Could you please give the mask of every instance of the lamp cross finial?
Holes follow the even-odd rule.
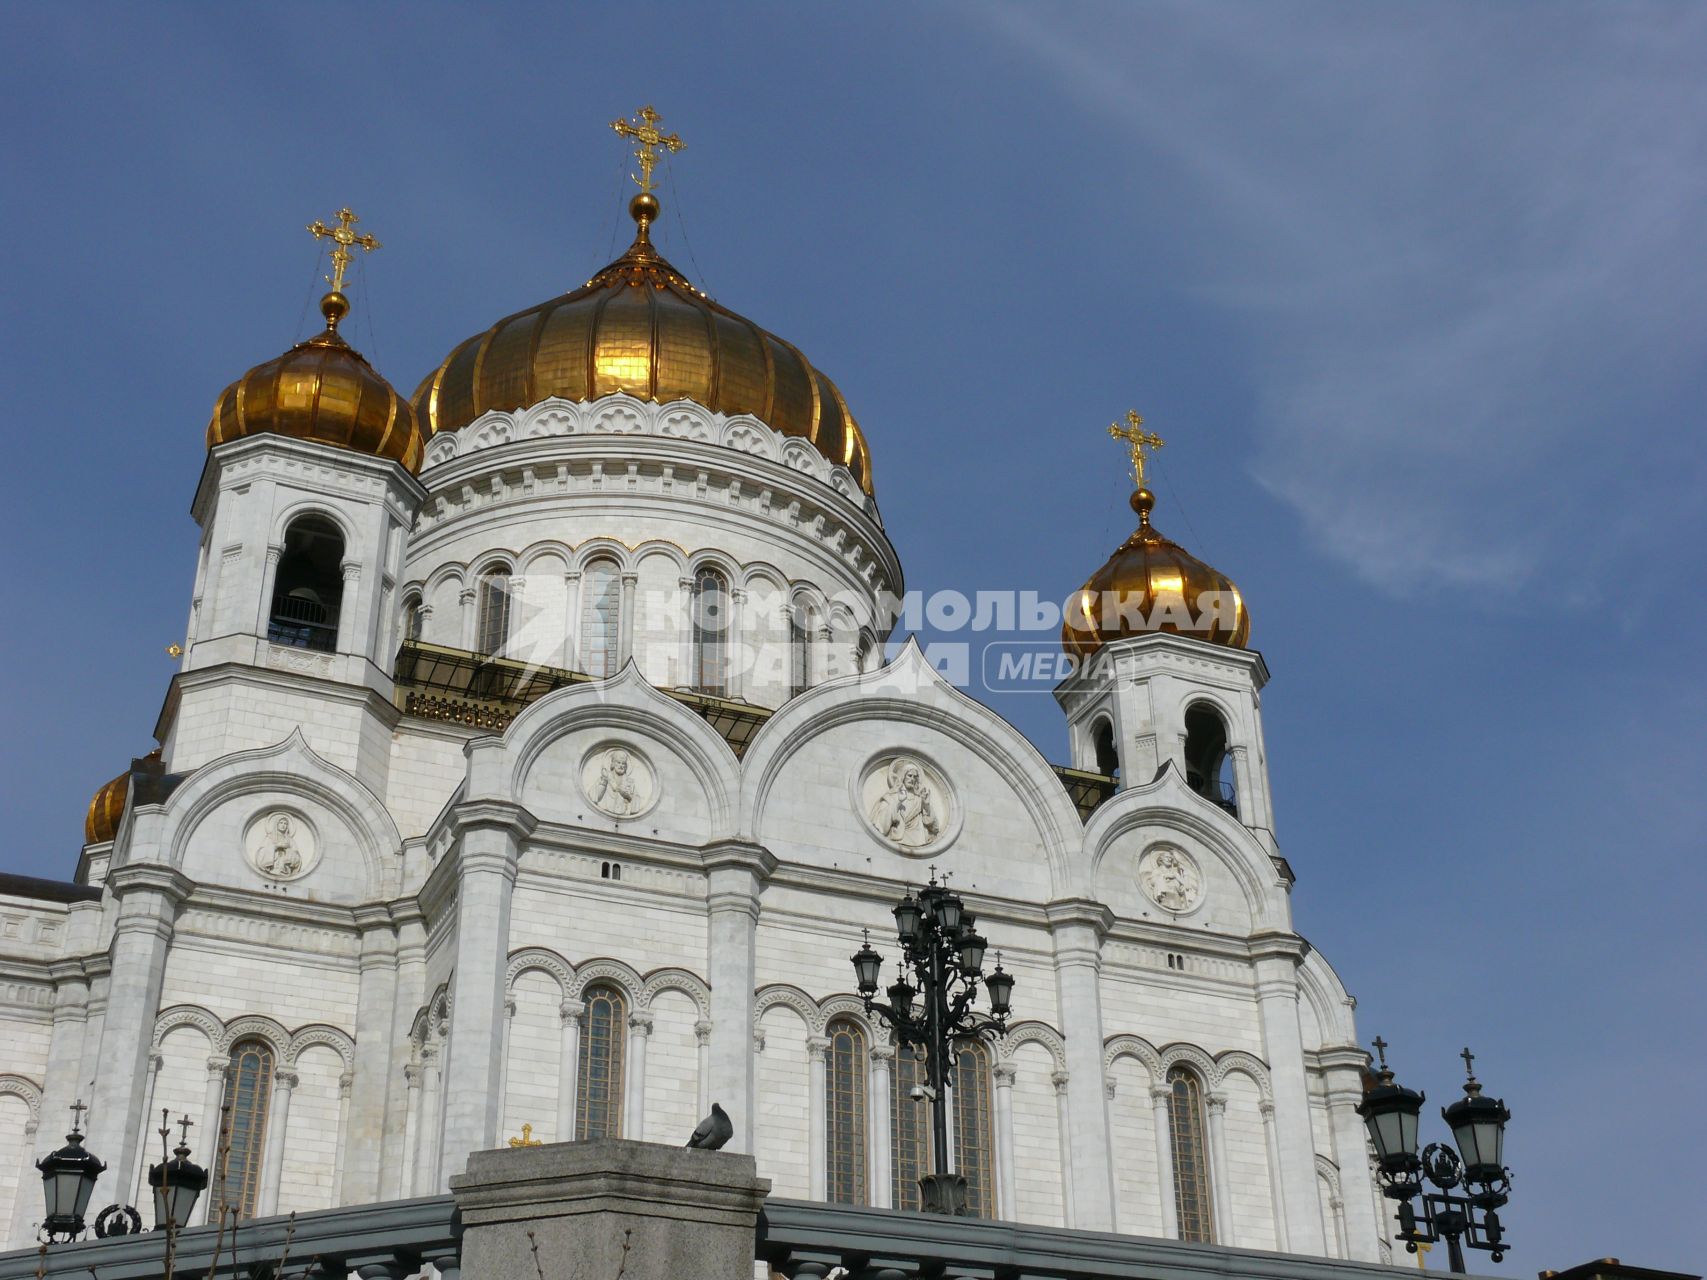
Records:
[[[635,124],[621,118],[611,122],[612,129],[620,136],[637,141],[635,157],[641,171],[639,175],[630,175],[643,192],[651,192],[653,185],[653,172],[661,151],[676,153],[686,148],[677,134],[663,134],[657,127],[662,116],[649,104],[639,109],[633,118]]]
[[[1474,1080],[1473,1063],[1475,1056],[1466,1045],[1459,1056],[1465,1061],[1466,1067],[1467,1078]]]
[[[1112,424],[1108,429],[1111,438],[1128,443],[1136,488],[1145,488],[1147,458],[1146,449],[1153,450],[1164,446],[1165,442],[1158,434],[1143,431],[1144,419],[1134,410],[1129,410],[1126,416],[1126,425]]]
[[[1371,1043],[1378,1053],[1380,1066],[1383,1071],[1387,1068],[1385,1053],[1388,1043],[1378,1034]]]
[[[74,1117],[73,1131],[81,1131],[82,1117],[85,1112],[89,1110],[88,1106],[82,1103],[80,1097],[70,1107]]]
[[[337,211],[337,226],[330,226],[318,219],[306,228],[316,239],[329,238],[335,243],[331,253],[333,273],[325,278],[334,292],[342,293],[345,274],[353,258],[352,245],[370,253],[382,246],[372,234],[353,232],[353,225],[360,220],[347,206]]]
[[[188,1145],[187,1140],[188,1130],[194,1123],[186,1112],[180,1120],[179,1125],[181,1132],[181,1143],[186,1146]]]

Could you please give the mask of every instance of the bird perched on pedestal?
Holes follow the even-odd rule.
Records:
[[[701,1121],[686,1144],[686,1147],[710,1150],[719,1150],[733,1135],[732,1121],[719,1104],[713,1103],[710,1115]]]

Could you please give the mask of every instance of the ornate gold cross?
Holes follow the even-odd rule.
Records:
[[[336,214],[338,226],[329,226],[318,219],[306,229],[317,238],[330,238],[335,242],[332,252],[333,274],[325,279],[335,292],[342,292],[345,273],[353,257],[350,247],[355,246],[370,252],[382,246],[372,234],[356,234],[352,228],[359,218],[346,206]]]
[[[650,192],[653,186],[652,175],[661,149],[673,153],[683,150],[686,146],[676,134],[662,134],[657,127],[661,117],[650,104],[642,107],[633,118],[638,124],[620,119],[611,122],[611,126],[620,136],[636,140],[638,144],[634,155],[642,173],[630,176],[644,192]]]
[[[521,1130],[521,1136],[509,1139],[508,1145],[512,1148],[519,1148],[543,1145],[542,1141],[532,1138],[533,1129],[531,1123],[523,1123]]]
[[[1144,419],[1134,410],[1129,410],[1126,416],[1127,425],[1113,424],[1108,429],[1110,437],[1129,443],[1135,483],[1139,489],[1145,488],[1146,449],[1156,449],[1164,446],[1165,442],[1159,435],[1142,431]]]

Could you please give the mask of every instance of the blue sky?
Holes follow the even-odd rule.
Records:
[[[1602,1257],[1700,1271],[1699,1158],[1707,1133],[1694,1082],[1707,1048],[1701,989],[1707,817],[1702,405],[1707,398],[1707,8],[1666,4],[1119,5],[394,7],[11,5],[3,13],[0,202],[11,276],[3,313],[9,491],[0,518],[13,565],[4,675],[6,870],[69,876],[89,793],[149,746],[186,613],[196,538],[188,513],[210,408],[225,383],[308,332],[318,275],[305,223],[351,203],[385,244],[358,276],[350,337],[406,392],[456,342],[506,314],[580,283],[624,244],[625,157],[606,122],[652,100],[689,143],[665,189],[664,249],[716,297],[800,346],[839,383],[871,440],[879,499],[913,588],[1072,590],[1131,529],[1107,421],[1135,406],[1164,437],[1156,524],[1239,581],[1274,678],[1263,699],[1282,847],[1298,874],[1296,921],[1359,995],[1362,1031],[1392,1041],[1401,1078],[1446,1101],[1467,1041],[1487,1084],[1512,1105],[1513,1239],[1510,1275]],[[994,702],[1057,761],[1066,747],[1052,699],[1019,693]]]

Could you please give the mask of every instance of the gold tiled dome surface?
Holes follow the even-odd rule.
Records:
[[[1160,631],[1184,635],[1235,648],[1247,646],[1251,621],[1244,602],[1233,581],[1157,531],[1148,519],[1155,499],[1148,489],[1139,489],[1130,501],[1140,518],[1140,526],[1078,592],[1062,625],[1063,649],[1083,660],[1108,643],[1128,636]]]
[[[104,843],[114,839],[125,808],[130,777],[128,769],[97,790],[90,803],[85,820],[85,843]]]
[[[703,295],[654,249],[648,231],[657,201],[641,195],[631,207],[640,229],[630,249],[579,289],[507,317],[458,345],[416,390],[412,403],[427,434],[456,430],[492,410],[511,411],[553,396],[580,402],[620,392],[659,403],[685,398],[724,414],[752,414],[783,434],[808,440],[831,461],[847,467],[864,490],[871,492],[871,463],[865,439],[838,388],[795,347]]]
[[[247,372],[220,395],[207,430],[207,447],[265,432],[326,443],[398,462],[413,473],[419,469],[425,441],[411,405],[336,333],[335,322],[348,309],[341,293],[333,292],[321,303],[329,322],[327,330]]]

